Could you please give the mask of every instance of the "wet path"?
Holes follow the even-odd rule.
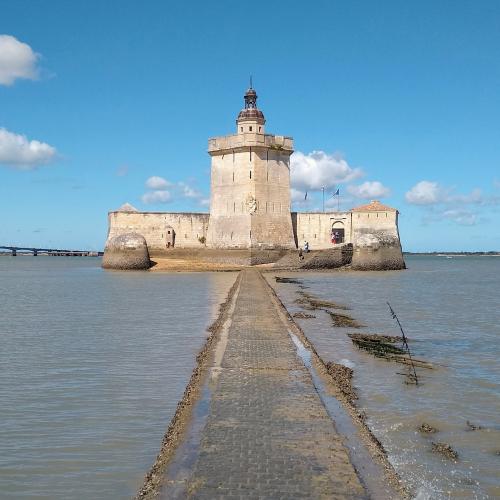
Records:
[[[366,498],[367,496],[349,459],[348,454],[315,388],[309,372],[296,353],[296,348],[278,311],[268,286],[257,270],[242,271],[241,284],[235,303],[223,356],[218,369],[205,426],[201,432],[198,456],[190,474],[183,496],[190,498],[287,498]],[[168,486],[162,492],[163,498],[173,498],[172,491]]]

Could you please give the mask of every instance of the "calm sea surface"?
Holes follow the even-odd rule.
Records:
[[[213,321],[236,276],[232,273],[183,273],[107,272],[100,269],[100,258],[0,257],[0,498],[80,499],[131,498],[140,486],[144,475],[154,461],[167,426],[183,393],[195,364],[195,357],[205,340],[207,326]]]
[[[321,311],[314,312],[316,319],[298,320],[324,359],[347,365],[354,369],[354,383],[360,397],[358,404],[368,415],[368,424],[385,447],[394,466],[419,499],[476,498],[500,498],[500,257],[407,257],[408,271],[379,273],[331,273],[283,274],[302,280],[311,294],[352,307],[347,313],[368,327],[360,330],[333,327],[329,316]],[[410,346],[415,357],[435,363],[435,370],[417,369],[422,383],[419,387],[405,384],[403,377],[396,372],[405,372],[404,366],[379,359],[354,347],[346,334],[352,332],[400,334],[389,313],[386,301],[390,301],[411,340]],[[300,289],[297,285],[276,283],[278,294],[291,311],[301,311],[299,304],[294,303]],[[449,443],[459,454],[459,461],[454,463],[432,452],[432,441]],[[440,430],[436,435],[424,436],[415,430],[424,421]],[[474,431],[468,430],[467,421],[483,429]]]

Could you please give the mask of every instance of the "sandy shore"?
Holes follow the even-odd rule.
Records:
[[[160,258],[154,257],[151,259],[154,264],[149,270],[151,272],[159,272],[163,271],[174,272],[193,272],[216,271],[224,272],[225,271],[239,271],[244,267],[242,266],[227,264],[190,259]]]

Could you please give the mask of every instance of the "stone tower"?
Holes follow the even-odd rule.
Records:
[[[209,139],[208,151],[211,156],[211,192],[210,217],[207,238],[207,247],[230,249],[290,249],[295,247],[290,208],[290,156],[293,152],[293,139],[289,137],[266,134],[264,113],[257,108],[257,92],[250,86],[244,97],[245,104],[236,121],[237,130],[236,134]]]

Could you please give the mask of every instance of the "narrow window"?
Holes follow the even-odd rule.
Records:
[[[240,131],[243,132],[243,127],[240,127]]]
[[[273,201],[273,213],[275,210],[275,204]]]
[[[236,205],[234,201],[233,206],[233,210],[235,213],[235,207]]]
[[[249,131],[252,132],[252,126],[249,126]]]
[[[269,170],[267,170],[267,181],[269,181]]]
[[[232,176],[233,184],[234,182],[234,172],[233,170]]]
[[[252,173],[250,169],[249,173],[249,177],[251,180],[252,176]]]
[[[259,125],[259,132],[261,132],[261,127]]]

